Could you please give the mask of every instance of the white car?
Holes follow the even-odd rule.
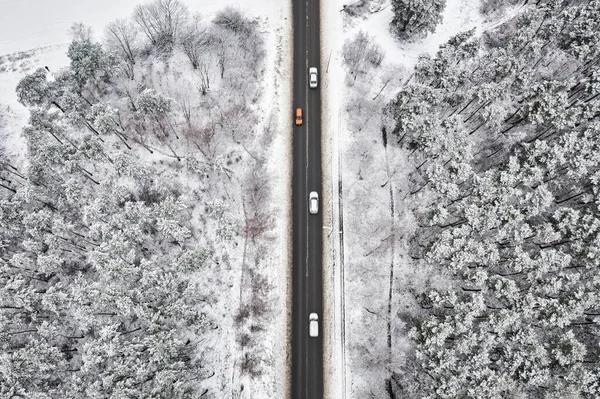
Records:
[[[318,316],[316,313],[310,313],[309,318],[309,336],[312,337],[318,337],[319,333]]]
[[[316,67],[313,67],[309,68],[309,87],[312,88],[317,88],[318,84],[318,71]]]
[[[309,193],[309,212],[312,214],[317,214],[319,209],[319,197],[317,192],[313,191]]]

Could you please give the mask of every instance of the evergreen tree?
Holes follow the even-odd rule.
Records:
[[[600,351],[597,344],[598,290],[600,222],[597,197],[600,172],[598,110],[600,91],[597,81],[594,51],[584,48],[596,39],[585,24],[597,11],[597,2],[565,4],[550,2],[524,13],[497,37],[478,42],[467,33],[455,37],[433,57],[422,56],[415,70],[415,82],[402,89],[386,109],[396,122],[393,132],[413,163],[411,194],[420,225],[414,237],[415,267],[438,268],[448,280],[448,291],[424,291],[417,296],[423,312],[410,321],[416,352],[410,367],[425,371],[423,376],[404,368],[392,375],[393,388],[417,397],[565,397],[596,397],[598,389]]]
[[[392,4],[394,16],[391,23],[393,31],[402,39],[410,39],[424,36],[428,33],[433,33],[438,25],[442,20],[442,14],[446,4],[446,0],[392,0]]]

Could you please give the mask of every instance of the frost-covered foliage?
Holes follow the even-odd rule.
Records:
[[[446,0],[391,0],[394,15],[391,23],[392,29],[399,38],[404,39],[408,39],[419,38],[425,36],[429,33],[435,32],[436,26],[441,22],[444,9],[446,4]]]
[[[113,68],[115,64],[114,58],[103,50],[100,44],[87,41],[76,41],[71,42],[67,54],[71,62],[70,67],[57,71],[50,79],[46,69],[40,68],[33,73],[26,76],[19,82],[16,89],[18,101],[22,104],[29,107],[38,107],[47,109],[53,106],[65,113],[70,115],[74,120],[81,119],[77,116],[90,107],[97,97],[103,95],[108,89],[111,80],[114,76]]]
[[[177,0],[159,0],[135,10],[136,23],[121,19],[107,27],[107,46],[93,42],[88,28],[78,23],[69,51],[70,66],[52,73],[42,68],[25,77],[16,88],[19,101],[30,109],[30,120],[23,132],[27,145],[27,170],[17,170],[0,155],[0,397],[40,398],[186,398],[234,396],[249,384],[244,378],[259,379],[273,359],[272,343],[265,339],[267,322],[273,319],[271,283],[266,276],[264,254],[272,251],[266,238],[273,225],[254,200],[267,200],[272,186],[251,176],[256,162],[265,163],[265,155],[254,148],[257,140],[267,154],[271,138],[252,133],[258,118],[246,103],[257,103],[264,50],[255,21],[227,9],[218,23],[196,20],[209,30],[198,57],[199,78],[189,64],[179,63],[181,30],[190,26],[186,9]],[[150,58],[149,46],[161,51],[162,59]],[[224,23],[223,16],[235,16],[232,23]],[[236,30],[237,23],[244,23],[244,30]],[[246,339],[247,330],[253,332],[252,340]],[[267,391],[275,390],[269,381]]]
[[[28,75],[20,81],[16,89],[18,102],[26,106],[41,106],[52,101],[51,85],[47,79],[47,70],[44,68],[38,68],[36,71]]]
[[[113,59],[106,54],[99,43],[93,43],[89,41],[74,41],[70,44],[67,55],[71,61],[71,65],[70,69],[79,90],[88,82],[107,81],[112,74],[111,70],[114,64]]]
[[[15,193],[0,199],[0,240],[2,247],[0,298],[2,309],[0,313],[1,339],[0,396],[64,398],[89,397],[191,397],[201,386],[194,381],[210,375],[198,353],[202,351],[202,337],[213,326],[199,303],[213,291],[194,276],[198,273],[207,273],[215,267],[210,255],[213,249],[209,242],[199,249],[184,203],[170,177],[128,155],[117,155],[110,163],[106,153],[90,158],[91,153],[75,149],[91,140],[103,150],[99,140],[88,137],[68,137],[58,118],[46,122],[47,126],[55,125],[54,140],[45,140],[44,134],[33,122],[26,132],[30,155],[29,177],[18,184]]]
[[[600,54],[600,2],[544,3],[520,16],[513,24],[499,28],[503,31],[478,40],[469,31],[452,39],[433,57],[423,56],[415,70],[415,81],[400,92],[387,109],[394,119],[396,142],[410,151],[415,167],[411,174],[413,187],[408,199],[414,203],[420,227],[411,240],[415,267],[436,267],[447,276],[453,276],[447,288],[418,292],[416,298],[421,309],[401,316],[408,325],[415,347],[414,357],[390,376],[389,391],[397,396],[440,398],[513,397],[550,398],[576,397],[593,398],[600,396],[599,348],[600,282],[600,152],[600,87],[598,83]]]
[[[142,115],[150,116],[159,119],[167,117],[173,111],[173,100],[151,89],[147,89],[141,92],[137,98],[136,105],[138,112]]]

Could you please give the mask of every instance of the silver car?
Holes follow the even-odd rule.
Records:
[[[319,209],[319,197],[317,192],[313,191],[309,193],[309,212],[312,214],[317,214]]]
[[[319,335],[318,315],[315,313],[310,313],[309,318],[309,336],[312,337],[318,337]]]
[[[318,71],[316,67],[313,67],[309,68],[309,87],[312,88],[317,88],[318,84]]]

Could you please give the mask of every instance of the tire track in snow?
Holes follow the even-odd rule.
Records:
[[[484,24],[478,29],[480,35],[481,34],[486,31],[491,30],[505,23],[521,14],[526,7],[528,1],[526,0],[520,5],[514,8],[507,11],[506,15],[504,15],[494,21]]]

